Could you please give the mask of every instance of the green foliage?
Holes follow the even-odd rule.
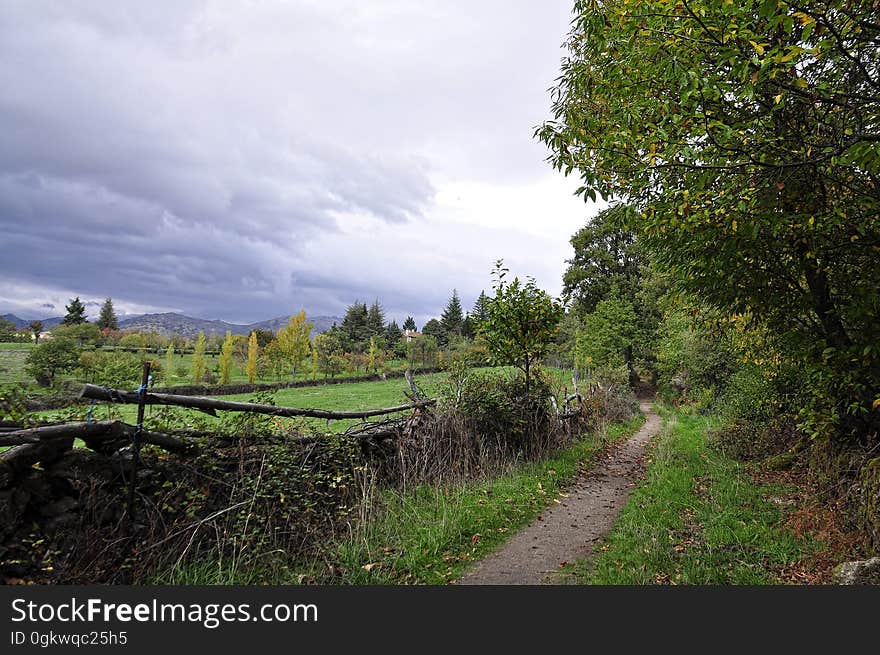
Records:
[[[71,300],[69,304],[65,306],[66,314],[61,324],[67,326],[80,324],[86,322],[85,311],[85,306],[78,296]]]
[[[18,332],[15,324],[1,317],[0,318],[0,342],[13,342],[18,340]]]
[[[234,342],[231,332],[227,331],[225,339],[221,348],[221,352],[219,364],[219,384],[225,385],[230,383],[232,375],[233,358]]]
[[[516,277],[511,283],[504,280],[508,271],[500,260],[496,264],[493,274],[495,278],[494,294],[487,306],[488,319],[479,325],[480,335],[486,340],[493,363],[504,365],[513,365],[524,373],[526,395],[530,394],[531,370],[547,352],[556,335],[558,325],[564,313],[562,305],[543,290],[539,289],[532,278],[527,278],[524,284]]]
[[[44,328],[42,321],[38,320],[33,320],[28,325],[28,329],[33,335],[34,339],[34,343],[39,343],[39,338],[43,332]]]
[[[407,316],[403,324],[402,330],[406,330],[417,331],[415,320],[411,316]]]
[[[79,362],[80,348],[75,341],[64,337],[56,337],[51,340],[35,346],[28,355],[25,361],[25,369],[28,374],[34,377],[40,386],[50,386],[54,381],[57,374],[67,372],[75,368]]]
[[[755,484],[739,464],[708,448],[706,438],[707,420],[692,416],[671,417],[671,422],[654,449],[646,483],[635,491],[593,562],[579,562],[567,569],[580,584],[770,584],[779,582],[774,573],[815,550],[816,544],[788,533],[782,527],[783,512],[766,497],[786,493],[784,489]]]
[[[63,324],[55,327],[52,333],[55,338],[61,337],[75,341],[81,346],[89,345],[96,346],[102,342],[102,337],[99,328],[95,324],[87,322],[81,322],[79,323]]]
[[[435,340],[439,346],[445,345],[446,340],[446,336],[441,323],[436,319],[433,318],[426,322],[426,323],[422,329],[422,334]]]
[[[440,344],[445,345],[449,339],[456,335],[461,336],[464,323],[463,309],[456,289],[453,289],[452,295],[449,300],[441,316],[440,323],[444,339]]]
[[[142,375],[143,358],[134,354],[125,352],[108,352],[95,350],[82,352],[79,358],[78,367],[79,377],[85,381],[113,388],[126,388],[139,385]]]
[[[96,324],[100,330],[118,330],[118,320],[114,310],[113,303],[111,298],[107,298],[103,304]]]
[[[329,331],[315,336],[313,343],[313,347],[317,354],[317,370],[324,373],[325,380],[328,376],[334,377],[343,371],[345,366],[345,361],[343,357],[344,352],[342,346],[341,340],[335,332]]]
[[[310,345],[310,338],[312,323],[306,321],[306,311],[302,310],[295,315],[290,317],[289,323],[278,331],[276,338],[277,347],[292,367],[292,381],[296,378],[297,371],[302,362],[308,357]]]
[[[593,312],[583,316],[582,325],[576,337],[575,360],[579,367],[588,370],[603,367],[612,367],[632,363],[632,350],[637,334],[637,320],[634,306],[625,299],[615,296],[599,301]]]
[[[195,342],[193,355],[192,368],[193,384],[197,385],[202,383],[205,377],[207,370],[207,366],[205,358],[206,344],[206,338],[204,332],[200,332],[197,337]]]
[[[645,264],[645,257],[637,243],[636,234],[633,229],[633,210],[626,205],[618,204],[601,212],[571,238],[571,244],[575,252],[563,277],[563,293],[566,298],[572,300],[581,314],[595,311],[598,303],[612,295],[628,297],[635,297]]]
[[[750,315],[777,335],[785,356],[802,366],[811,398],[802,421],[814,436],[851,438],[864,443],[878,429],[880,415],[870,409],[880,382],[880,306],[876,290],[880,285],[880,185],[876,182],[880,164],[880,94],[877,41],[880,33],[873,4],[831,0],[819,7],[790,1],[696,2],[683,6],[673,0],[617,0],[601,3],[578,1],[560,83],[554,93],[554,119],[538,130],[559,169],[581,175],[584,196],[621,197],[640,211],[640,236],[657,264],[672,276],[674,284],[729,314]]]

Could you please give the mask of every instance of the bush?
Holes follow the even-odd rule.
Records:
[[[34,377],[40,386],[51,386],[54,382],[57,374],[67,372],[74,369],[79,361],[80,349],[73,340],[62,337],[57,337],[42,343],[34,347],[25,360],[25,371]]]

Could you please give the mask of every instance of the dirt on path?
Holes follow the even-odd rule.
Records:
[[[530,585],[554,583],[549,577],[565,563],[590,556],[595,542],[609,531],[626,502],[631,491],[643,476],[645,447],[661,427],[661,418],[651,411],[650,403],[642,402],[640,406],[647,420],[637,433],[613,451],[591,471],[580,476],[558,503],[547,509],[538,520],[517,533],[499,549],[482,560],[456,583],[470,585]]]

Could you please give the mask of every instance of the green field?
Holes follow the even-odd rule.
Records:
[[[276,405],[342,411],[366,410],[409,403],[405,393],[408,389],[407,383],[402,377],[387,380],[343,383],[310,387],[287,388],[276,391],[272,394]],[[135,405],[122,405],[107,403],[96,403],[92,418],[99,420],[122,420],[129,423],[135,423],[137,409]],[[43,421],[68,421],[85,420],[88,407],[79,406],[62,410],[38,412],[31,415]],[[183,420],[197,418],[209,426],[223,420],[223,415],[231,416],[239,413],[222,411],[217,419],[196,410],[174,408],[175,415]],[[319,419],[307,419],[308,424],[321,430],[340,432],[359,422],[358,420],[330,421]],[[444,374],[437,373],[417,376],[416,382],[426,395],[433,397]],[[223,400],[242,401],[253,401],[253,394],[222,395]],[[147,422],[157,418],[164,409],[157,406],[148,406],[146,413]],[[301,419],[281,419],[275,419],[281,428],[296,425]]]
[[[33,347],[33,344],[25,343],[0,343],[0,384],[7,383],[17,383],[32,382],[32,379],[24,371],[25,360],[30,351]]]

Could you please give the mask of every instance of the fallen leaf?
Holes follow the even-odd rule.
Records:
[[[380,562],[377,562],[373,563],[369,563],[362,566],[362,569],[368,572],[372,571],[375,568],[380,567],[382,563]]]

